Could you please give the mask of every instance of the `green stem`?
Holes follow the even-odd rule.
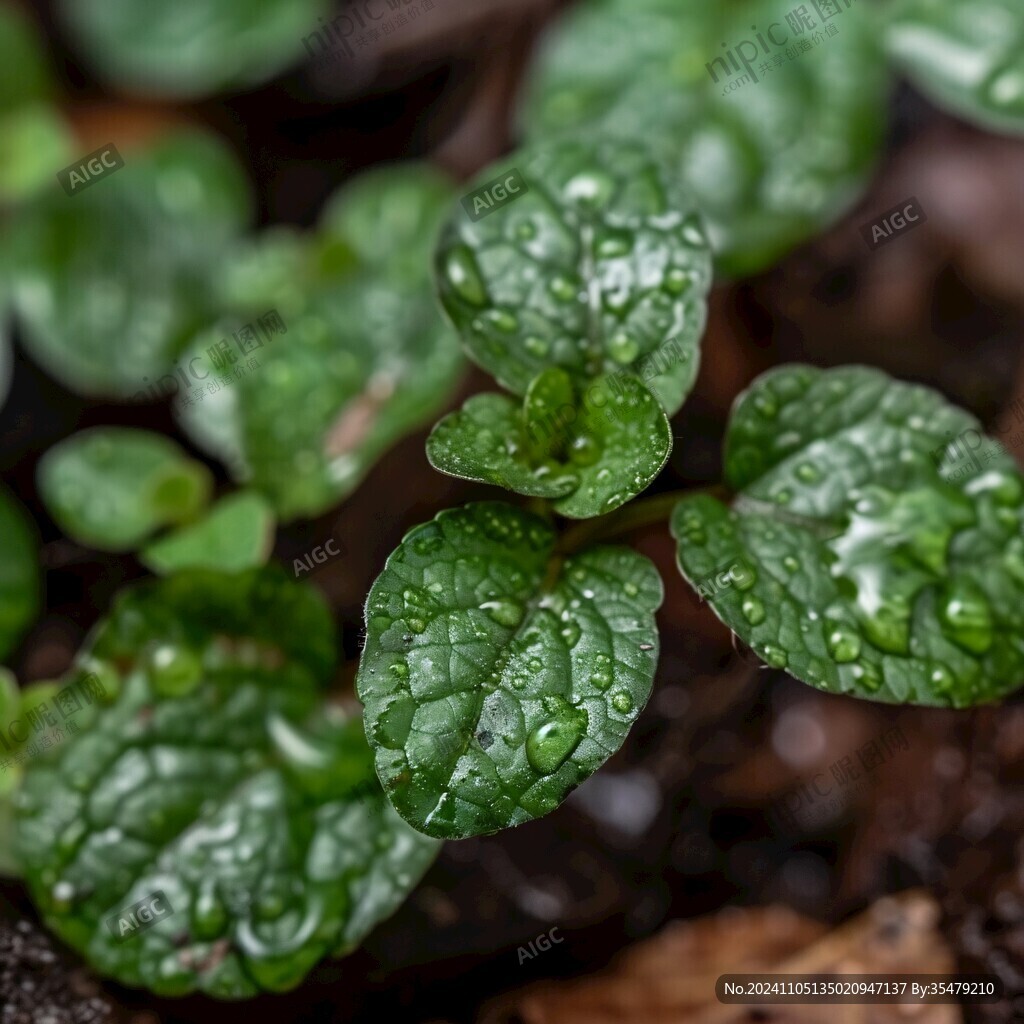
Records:
[[[706,493],[725,500],[728,496],[727,489],[721,484],[712,486],[680,490],[658,495],[632,503],[605,516],[581,522],[569,528],[560,538],[557,549],[562,554],[570,554],[589,544],[616,538],[646,526],[667,520],[679,500],[701,493]]]

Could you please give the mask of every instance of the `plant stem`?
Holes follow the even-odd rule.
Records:
[[[557,550],[564,554],[571,554],[588,544],[615,538],[649,525],[667,520],[676,504],[685,497],[705,493],[725,499],[728,493],[723,484],[704,487],[680,490],[657,495],[629,504],[605,516],[581,522],[569,528],[560,538]]]

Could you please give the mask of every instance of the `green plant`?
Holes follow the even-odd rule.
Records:
[[[737,399],[727,428],[722,486],[640,497],[657,480],[673,449],[671,423],[696,381],[713,267],[734,275],[760,270],[837,217],[863,184],[883,135],[886,80],[880,33],[933,94],[976,117],[979,108],[907,43],[909,18],[957,22],[941,5],[893,3],[885,21],[866,0],[844,12],[841,33],[789,70],[752,81],[749,105],[730,103],[706,68],[719,49],[785,13],[778,0],[592,0],[571,14],[541,55],[520,115],[528,146],[500,165],[519,168],[530,190],[474,222],[455,204],[452,184],[425,163],[369,171],[338,191],[309,233],[279,227],[248,237],[249,193],[235,161],[206,135],[178,134],[129,152],[124,169],[74,201],[43,187],[67,141],[25,26],[11,18],[0,81],[0,119],[16,118],[0,153],[0,199],[5,205],[2,299],[29,354],[70,389],[89,395],[152,401],[155,382],[224,377],[234,364],[220,344],[271,308],[288,338],[260,345],[260,366],[193,403],[175,394],[175,421],[245,489],[211,501],[210,472],[166,438],[127,428],[97,428],[61,441],[39,462],[38,492],[59,530],[86,547],[133,553],[158,576],[128,588],[90,634],[66,678],[18,689],[0,669],[0,723],[55,721],[66,691],[94,679],[102,696],[73,712],[78,729],[39,752],[30,738],[7,735],[0,786],[0,871],[21,870],[44,919],[103,973],[162,994],[237,998],[294,987],[321,955],[345,953],[407,896],[444,840],[486,834],[547,814],[619,749],[652,693],[663,585],[652,562],[622,543],[636,528],[670,522],[680,570],[730,629],[768,664],[823,690],[877,701],[966,707],[1006,695],[1024,675],[1024,478],[993,441],[982,464],[962,443],[980,424],[933,392],[864,367],[784,366],[760,377]],[[406,535],[369,591],[357,685],[364,717],[324,694],[338,667],[334,624],[322,598],[268,562],[276,523],[319,514],[346,497],[395,441],[441,412],[462,363],[461,346],[505,391],[473,396],[433,428],[425,450],[439,472],[511,490],[526,502],[486,501],[446,510]],[[151,71],[153,90],[188,94],[251,78],[245,59],[270,47],[269,74],[294,50],[276,24],[298,35],[318,5],[271,3],[224,66],[213,43],[248,12],[239,2],[199,5],[214,31],[187,61],[177,58],[174,24],[122,4],[64,6],[91,53],[115,39],[138,42],[107,70],[120,81]],[[12,653],[42,604],[36,536],[16,502],[0,491],[0,659]],[[118,942],[106,918],[160,889],[174,912],[129,944]],[[1006,53],[986,64],[985,97],[998,105],[1000,127],[1021,127]],[[127,241],[105,229],[114,220],[128,224]],[[24,96],[7,79],[21,67]]]

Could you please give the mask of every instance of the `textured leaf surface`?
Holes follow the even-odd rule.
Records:
[[[242,493],[229,496],[210,509],[204,518],[148,545],[139,557],[153,572],[162,575],[185,569],[216,569],[229,572],[235,572],[265,564],[273,546],[275,522],[273,512],[265,500],[256,493]]]
[[[867,0],[838,0],[839,11],[824,23],[812,4],[805,6],[815,26],[796,31],[788,16],[800,7],[789,0],[732,0],[728,3],[708,3],[703,0],[582,0],[547,39],[531,77],[523,118],[529,140],[538,141],[579,128],[660,143],[679,178],[693,193],[708,230],[720,270],[735,275],[758,272],[839,215],[861,190],[883,140],[887,78],[874,11]],[[736,55],[740,51],[750,60],[749,70]]]
[[[127,0],[64,0],[60,10],[74,39],[104,77],[135,92],[163,96],[196,97],[226,86],[245,87],[264,81],[309,52],[301,41],[322,27],[316,19],[330,8],[323,0],[183,0],[172,6],[147,8]]]
[[[502,503],[482,503],[447,511],[407,535],[371,589],[366,608],[367,639],[356,681],[379,776],[395,808],[415,828],[438,837],[457,838],[493,832],[547,814],[616,751],[649,697],[658,652],[654,614],[663,597],[661,578],[647,559],[625,548],[597,547],[553,564],[554,533],[543,520]]]
[[[888,9],[889,19],[886,28],[887,49],[913,81],[934,100],[973,122],[1009,132],[1024,133],[1024,8],[1014,0],[897,0]]]
[[[26,347],[51,375],[72,389],[89,394],[147,397],[147,390],[171,368],[176,354],[208,316],[210,268],[223,259],[225,243],[242,228],[249,215],[248,185],[231,156],[210,137],[187,133],[169,137],[147,151],[124,153],[125,167],[69,198],[56,183],[22,208],[12,225],[13,301]]]
[[[53,519],[68,536],[88,546],[113,551],[132,550],[162,526],[185,522],[195,517],[206,502],[212,485],[205,466],[188,458],[176,444],[160,435],[136,429],[101,427],[74,434],[47,451],[37,470],[39,491]]]
[[[38,613],[41,599],[41,584],[38,557],[38,543],[33,528],[24,511],[6,491],[0,488],[0,658],[4,658],[13,650],[25,630]]]
[[[442,235],[436,260],[441,299],[473,358],[509,390],[522,396],[538,373],[554,365],[563,368],[579,381],[629,369],[639,372],[640,361],[673,342],[676,355],[649,384],[670,415],[680,407],[696,376],[710,277],[710,254],[692,198],[667,177],[643,147],[636,144],[568,141],[516,155],[516,166],[528,183],[528,192],[474,222],[460,206]],[[493,168],[480,175],[483,182],[497,173]]]
[[[227,999],[295,986],[321,956],[347,951],[398,905],[435,854],[436,845],[409,829],[388,806],[377,782],[359,721],[343,722],[317,703],[317,688],[333,670],[334,648],[330,614],[311,589],[288,581],[277,571],[262,570],[236,575],[192,572],[142,586],[123,596],[95,636],[90,652],[94,662],[122,679],[118,697],[108,708],[82,708],[80,731],[30,763],[18,800],[18,849],[33,896],[49,926],[101,971],[128,985],[145,986],[164,996],[199,991]],[[173,910],[146,930],[115,937],[106,920],[157,890]]]
[[[965,706],[999,697],[1024,682],[1024,479],[998,443],[984,437],[976,420],[929,389],[897,382],[878,371],[857,366],[829,371],[793,365],[763,375],[737,402],[727,434],[726,480],[739,493],[731,509],[707,495],[681,501],[671,520],[683,576],[698,587],[725,572],[728,583],[703,587],[716,614],[766,661],[821,689],[887,702]]]
[[[214,381],[225,374],[213,365],[207,350],[224,338],[245,372],[217,392],[175,411],[195,441],[229,464],[232,473],[266,495],[283,519],[316,515],[346,496],[389,446],[438,412],[463,365],[457,338],[443,320],[431,290],[428,263],[420,261],[415,269],[402,255],[379,254],[381,263],[356,263],[337,252],[339,237],[325,231],[302,243],[281,235],[252,255],[245,273],[232,273],[227,290],[241,302],[238,315],[227,317],[197,340],[186,361]],[[416,222],[433,232],[423,208],[438,202],[436,173],[419,164],[397,176],[392,168],[357,181],[352,200],[386,208],[388,195],[396,189],[399,204],[412,204],[418,211]],[[230,335],[268,310],[268,292],[256,287],[259,281],[268,282],[288,331],[253,352],[259,366],[247,369]],[[333,219],[343,219],[345,191],[331,205]],[[417,204],[408,195],[419,173],[422,193]],[[415,243],[424,250],[434,241],[432,233]],[[353,210],[353,222],[363,215]]]
[[[656,477],[670,454],[672,438],[669,422],[657,399],[632,374],[597,378],[584,394],[577,394],[568,375],[558,368],[543,372],[531,385],[521,411],[513,400],[501,395],[478,395],[468,400],[462,409],[438,423],[427,442],[428,459],[436,469],[457,477],[495,484],[526,495],[555,499],[555,510],[570,518],[585,518],[608,513],[638,494]]]

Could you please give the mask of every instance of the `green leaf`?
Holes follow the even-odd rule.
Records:
[[[8,113],[28,103],[50,99],[52,88],[52,77],[45,55],[43,43],[35,26],[18,8],[5,3],[0,9],[0,113]]]
[[[40,462],[36,473],[40,494],[52,518],[66,535],[90,547],[113,551],[126,551],[134,549],[161,527],[183,523],[195,518],[207,501],[213,483],[205,466],[188,458],[175,443],[159,435],[129,428],[99,427],[75,434],[49,449]]]
[[[330,199],[321,214],[320,229],[325,237],[348,247],[364,265],[392,267],[398,264],[419,280],[423,266],[429,263],[439,230],[452,198],[451,184],[439,171],[427,165],[412,163],[381,167],[358,177]]]
[[[876,370],[854,366],[826,371],[793,365],[764,374],[738,400],[727,432],[726,481],[738,494],[731,509],[706,495],[681,501],[671,520],[682,574],[702,591],[720,619],[769,664],[819,688],[885,702],[966,706],[1001,697],[1024,681],[1024,480],[1002,447],[984,437],[976,420],[929,389],[897,382]]]
[[[187,133],[166,138],[147,151],[124,153],[125,166],[77,195],[69,197],[56,184],[20,209],[12,225],[13,304],[27,349],[58,381],[81,393],[145,399],[157,377],[171,371],[176,354],[209,316],[211,268],[224,259],[226,245],[249,218],[249,189],[239,168],[220,143],[201,135]]]
[[[121,596],[92,640],[90,657],[122,678],[119,695],[110,706],[82,708],[78,733],[30,762],[18,801],[18,848],[32,896],[48,925],[104,975],[169,996],[200,991],[223,999],[293,988],[323,955],[346,952],[396,908],[436,854],[437,845],[411,831],[389,807],[380,789],[358,719],[347,722],[318,702],[317,691],[333,670],[334,642],[329,611],[311,588],[290,581],[276,568],[231,576],[198,571],[148,583]],[[159,890],[172,911],[145,930],[114,937],[108,918]]]
[[[134,92],[153,96],[196,97],[230,86],[240,91],[271,78],[311,51],[303,41],[324,28],[317,16],[327,14],[330,6],[323,0],[184,0],[173,6],[145,8],[126,0],[64,0],[59,9],[70,33],[95,68],[110,82]],[[319,53],[320,45],[315,39],[310,45]]]
[[[25,200],[45,185],[52,185],[54,174],[71,162],[73,149],[72,134],[61,116],[46,103],[29,103],[15,110],[0,113],[0,203],[11,203]]]
[[[539,373],[550,366],[562,367],[578,381],[638,367],[644,358],[673,343],[677,356],[650,385],[670,415],[677,410],[695,381],[710,281],[710,254],[692,202],[638,144],[571,141],[517,154],[516,165],[529,187],[521,196],[475,221],[460,207],[442,234],[436,261],[441,299],[472,357],[510,391],[521,396]],[[493,168],[480,175],[483,182],[496,176]]]
[[[531,385],[520,411],[513,400],[501,395],[478,395],[468,400],[462,409],[441,420],[427,440],[427,455],[434,468],[456,477],[495,484],[526,495],[554,499],[555,510],[569,518],[586,518],[610,512],[641,492],[659,473],[671,452],[672,436],[668,420],[657,399],[632,374],[598,377],[583,396],[577,393],[565,371],[555,368],[543,372]]]
[[[233,276],[227,291],[249,303],[202,334],[184,360],[201,374],[218,375],[206,353],[217,341],[229,335],[267,310],[267,294],[283,300],[280,312],[287,326],[287,337],[275,337],[253,353],[259,364],[218,391],[186,405],[182,395],[175,411],[194,441],[229,464],[233,476],[267,496],[283,520],[319,514],[349,494],[381,455],[402,437],[431,418],[442,407],[463,363],[457,339],[443,320],[432,291],[427,262],[409,266],[400,253],[377,264],[352,264],[352,253],[332,235],[325,232],[297,244],[283,235],[251,258],[245,272]],[[416,175],[420,175],[420,206],[438,202],[436,174],[420,165],[398,176],[389,170],[356,183],[351,203],[370,202],[383,208],[393,190],[400,204],[414,204],[409,197]],[[333,217],[341,219],[347,190],[332,203]],[[258,300],[258,281],[277,283]],[[425,249],[427,238],[414,244]]]
[[[265,564],[273,546],[275,521],[272,509],[262,497],[254,493],[242,493],[229,496],[218,503],[200,520],[150,544],[140,553],[140,560],[154,572],[163,576],[184,569],[217,569],[228,572],[235,572]]]
[[[416,829],[438,837],[457,838],[489,833],[547,814],[618,749],[649,696],[659,649],[654,613],[663,599],[662,582],[649,560],[625,548],[595,547],[560,561],[554,554],[555,533],[542,519],[502,503],[481,503],[443,512],[406,536],[371,589],[366,608],[367,637],[356,683],[378,774],[394,807]]]
[[[850,7],[840,0],[840,12],[823,24],[813,5],[806,6],[815,27],[796,33],[789,18],[800,7],[789,0],[732,0],[728,3],[708,3],[703,0],[585,0],[574,7],[545,42],[529,82],[523,117],[528,139],[536,142],[579,129],[656,144],[695,197],[713,245],[719,270],[735,276],[764,270],[800,242],[816,234],[854,202],[864,185],[883,142],[888,79],[878,40],[880,34],[872,4],[861,0]],[[750,59],[749,70],[736,55],[739,50]],[[803,40],[811,50],[796,52]],[[777,57],[781,63],[764,71]]]
[[[14,878],[21,877],[21,867],[15,853],[13,794],[21,778],[21,771],[19,766],[8,760],[8,752],[5,740],[0,751],[0,876]],[[5,737],[9,735],[9,726],[16,718],[20,699],[18,687],[12,674],[0,666],[0,729]]]
[[[885,37],[889,55],[922,91],[941,105],[975,123],[1005,132],[1024,133],[1024,9],[1014,0],[896,0],[888,7]]]
[[[4,489],[0,488],[0,658],[5,658],[16,646],[25,630],[39,613],[41,598],[41,583],[38,556],[38,542],[33,525],[21,507]]]

